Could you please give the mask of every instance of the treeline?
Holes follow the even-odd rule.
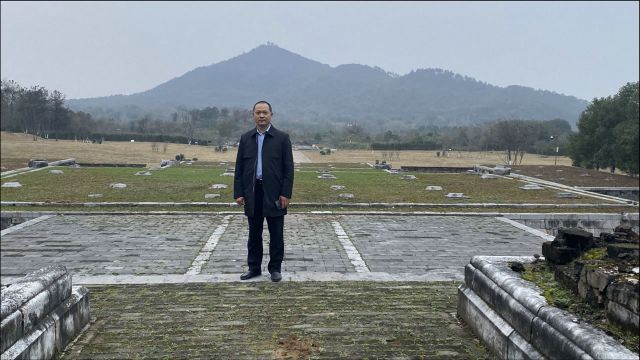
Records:
[[[509,119],[511,120],[498,120],[479,125],[448,127],[422,126],[417,129],[397,131],[387,130],[375,132],[376,128],[366,127],[356,124],[349,124],[338,130],[330,130],[325,133],[315,133],[313,140],[328,143],[334,147],[343,148],[369,148],[373,150],[440,150],[487,151],[505,151],[507,160],[515,161],[516,154],[533,153],[548,155],[565,155],[568,150],[568,139],[572,132],[570,124],[566,120],[558,119],[546,121]]]
[[[131,140],[144,141],[211,144],[222,144],[236,141],[240,134],[250,128],[253,124],[250,110],[209,107],[202,109],[190,109],[178,108],[171,113],[168,120],[161,119],[147,113],[136,120],[124,122],[105,117],[94,117],[82,111],[74,112],[65,105],[65,95],[56,90],[51,91],[41,86],[26,88],[11,80],[1,80],[1,130],[32,134],[35,141],[39,138],[52,139],[90,139],[96,141],[127,141]]]
[[[571,137],[570,142],[569,153],[574,165],[589,168],[608,168],[613,172],[617,168],[633,175],[639,175],[639,118],[639,82],[625,84],[617,94],[604,98],[595,99],[580,116],[578,122],[578,133]]]
[[[64,106],[65,96],[60,92],[55,90],[51,92],[40,86],[34,86],[30,88],[23,88],[14,81],[2,80],[1,85],[1,124],[2,130],[27,133],[34,135],[34,140],[40,137],[48,138],[52,132],[65,131],[84,128],[90,115],[82,113],[74,113]]]

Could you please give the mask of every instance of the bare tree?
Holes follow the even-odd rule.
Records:
[[[195,128],[192,114],[188,111],[182,111],[178,112],[177,117],[181,124],[182,124],[182,128],[187,139],[189,145],[191,145],[194,139],[194,132]]]

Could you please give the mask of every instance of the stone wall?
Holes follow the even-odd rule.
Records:
[[[89,291],[84,287],[72,287],[72,279],[66,268],[60,265],[46,267],[31,273],[7,286],[2,288],[1,297],[1,360],[18,359],[52,359],[56,353],[63,351],[64,347],[71,342],[90,321]]]

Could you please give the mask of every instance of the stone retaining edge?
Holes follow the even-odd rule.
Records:
[[[248,282],[271,281],[268,272],[261,276],[248,280],[240,280],[240,273],[235,274],[199,274],[195,275],[185,274],[143,275],[89,275],[81,276],[77,275],[73,277],[74,284],[87,286],[92,285],[120,285],[176,284],[191,283],[213,283]],[[391,274],[383,272],[355,273],[319,272],[302,271],[298,272],[284,272],[282,282],[290,281],[294,282],[311,281],[323,282],[334,281],[361,281],[388,282],[392,281],[401,282],[424,282],[451,281],[462,282],[463,278],[456,269],[449,270],[443,269],[430,271],[426,274],[418,275],[408,273],[400,274]],[[17,278],[13,277],[2,277],[3,284],[9,284]]]
[[[633,203],[636,207],[639,202],[615,196],[597,193],[586,190],[580,189],[580,187],[570,186],[558,183],[529,176],[517,174],[513,174],[507,175],[513,178],[528,182],[536,183],[540,185],[545,186],[559,190],[563,190],[581,195],[589,196],[594,198],[608,200],[623,203]]]
[[[639,213],[561,213],[510,213],[488,212],[462,212],[464,211],[450,212],[418,211],[405,212],[399,211],[313,211],[305,212],[289,211],[289,214],[320,215],[391,215],[406,216],[410,215],[421,216],[429,215],[438,216],[469,216],[492,217],[504,217],[513,220],[524,220],[531,219],[535,220],[554,219],[568,219],[609,220],[639,220]],[[2,216],[30,218],[35,218],[47,215],[244,215],[243,211],[102,211],[75,211],[1,211]],[[16,225],[10,228],[14,228],[20,225]]]
[[[52,359],[56,352],[62,352],[67,344],[88,324],[90,319],[89,312],[89,292],[87,288],[79,286],[74,286],[70,297],[60,304],[47,316],[41,321],[28,333],[16,342],[0,356],[1,360],[28,359]]]
[[[43,167],[39,168],[31,168],[27,167],[14,170],[5,171],[0,174],[0,178],[4,179],[31,172],[38,171],[45,169],[49,167],[60,166],[68,164],[74,164],[75,160],[73,157],[68,159],[60,160],[48,163],[48,166]]]
[[[552,358],[556,357],[610,359],[637,359],[638,355],[632,352],[601,331],[587,324],[582,324],[570,314],[547,304],[545,299],[540,295],[540,290],[533,284],[522,279],[509,269],[507,263],[511,261],[532,262],[534,257],[474,256],[465,268],[465,285],[461,285],[460,297],[470,297],[462,291],[462,287],[471,291],[488,307],[517,332],[524,341],[530,339],[534,346],[546,356]],[[464,310],[460,314],[467,323],[474,321],[474,317],[464,317]],[[505,352],[496,348],[496,353],[500,355]],[[483,307],[475,305],[478,310]],[[478,335],[484,339],[486,335]]]
[[[477,336],[501,359],[545,359],[542,355],[525,340],[521,338],[515,330],[486,304],[483,300],[470,289],[463,285],[458,288],[458,296],[457,313],[468,325]]]
[[[335,202],[327,203],[297,202],[291,204],[294,206],[305,206],[322,208],[331,207],[358,207],[362,208],[377,207],[428,207],[432,208],[455,207],[465,208],[470,207],[493,208],[525,208],[529,209],[542,208],[597,208],[620,207],[628,207],[637,208],[637,204],[619,203],[583,203],[569,204],[547,203],[528,203],[522,204],[500,203],[452,203],[448,204],[440,203],[345,203]],[[208,206],[237,207],[237,203],[215,202],[56,202],[34,201],[29,202],[11,201],[1,201],[0,206],[49,206],[72,207],[76,206],[95,207],[122,206],[170,206],[175,207]]]
[[[3,299],[0,311],[0,318],[3,319],[20,308],[34,298],[39,294],[58,282],[58,280],[68,275],[68,277],[65,281],[71,282],[71,278],[64,266],[60,265],[52,265],[28,274],[18,279],[14,284],[25,284],[20,289],[4,288],[1,290]],[[5,299],[10,296],[11,294],[11,299]]]

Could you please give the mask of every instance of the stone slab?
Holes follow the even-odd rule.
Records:
[[[25,276],[14,281],[11,286],[2,289],[2,298],[0,318],[4,318],[22,306],[36,296],[47,289],[50,285],[63,276],[67,274],[67,269],[61,265],[52,265],[37,270],[29,272]],[[68,281],[70,282],[70,277]],[[3,249],[4,251],[4,242]]]
[[[12,346],[1,355],[0,359],[4,360],[25,359],[23,360],[36,359],[51,359],[55,353],[55,345],[56,333],[55,322],[53,318],[49,317],[44,319],[26,335],[20,339]]]
[[[0,353],[4,352],[7,349],[17,341],[24,334],[23,329],[22,318],[23,320],[22,314],[18,309],[11,314],[2,320],[0,327],[0,335],[1,339],[0,348]]]
[[[77,335],[89,324],[90,318],[90,296],[88,288],[78,286],[74,286],[72,294],[49,315],[55,320],[56,334],[56,339],[55,346],[58,352],[62,352],[67,345],[76,338]]]
[[[508,349],[509,337],[515,330],[487,305],[484,301],[471,290],[462,284],[458,289],[458,315],[469,325],[472,330],[483,342],[488,347],[501,359],[506,359],[508,355]]]

